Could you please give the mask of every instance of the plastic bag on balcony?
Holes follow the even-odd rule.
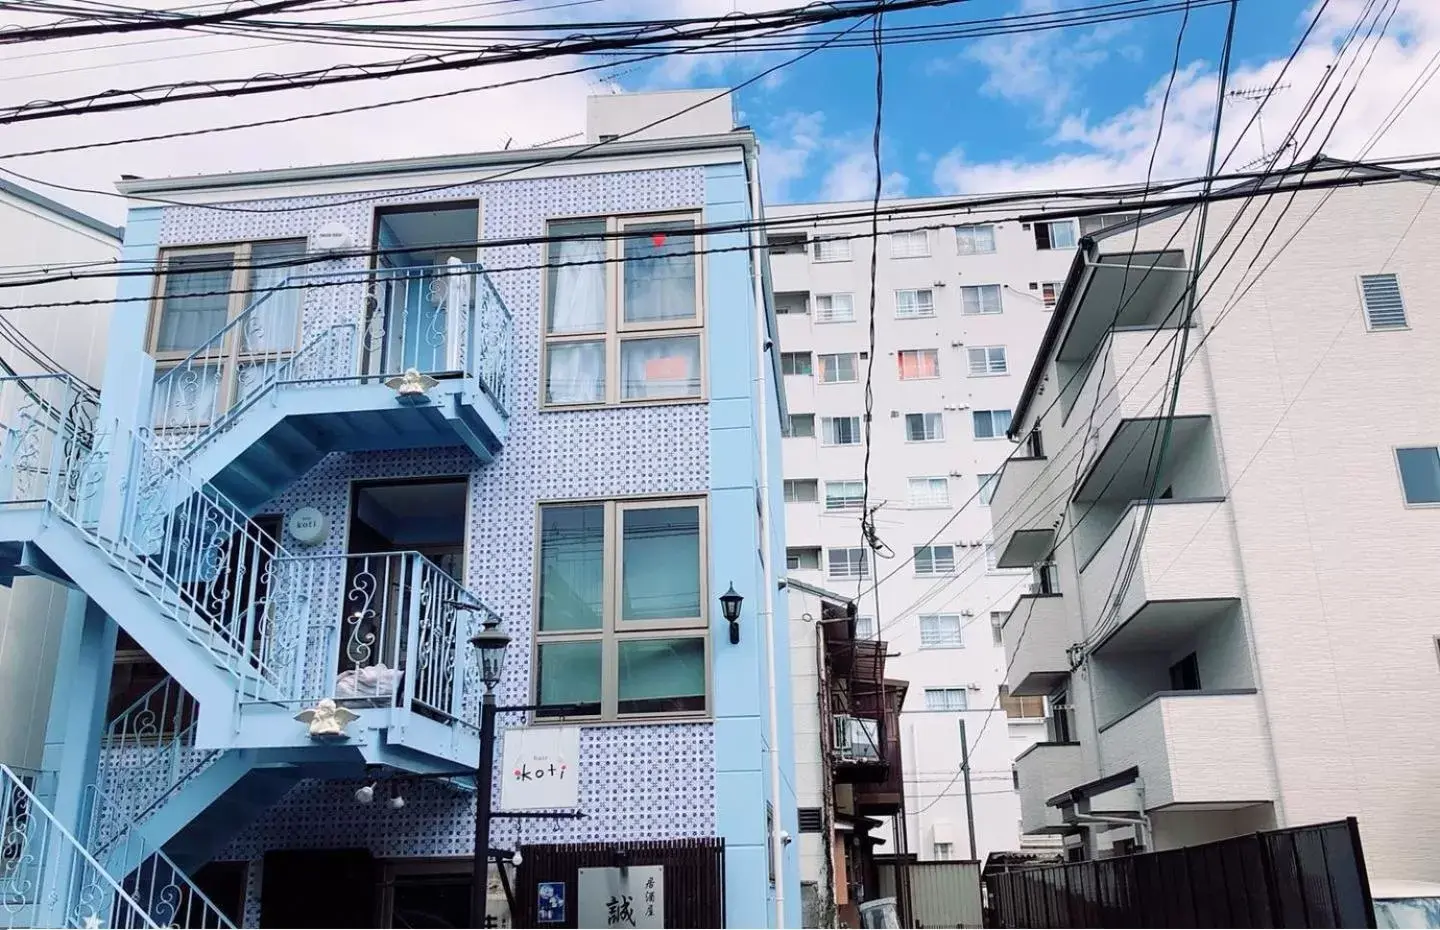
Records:
[[[377,664],[344,671],[338,675],[335,687],[335,698],[340,699],[387,697],[398,692],[403,675],[403,670],[388,668],[383,662]]]

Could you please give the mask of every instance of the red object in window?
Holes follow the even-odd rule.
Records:
[[[645,361],[644,374],[647,382],[681,382],[689,380],[689,360],[684,356],[663,356]]]
[[[658,248],[664,246],[667,240],[667,235],[664,233],[654,233],[651,237],[651,241],[653,246]]]

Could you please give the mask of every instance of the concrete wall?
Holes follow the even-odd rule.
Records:
[[[38,578],[25,578],[0,591],[0,706],[7,709],[0,717],[0,763],[29,768],[40,767],[56,655],[66,603],[65,589]],[[114,278],[83,278],[0,290],[0,318],[74,374],[98,386],[104,366],[110,309],[105,301],[114,293]],[[76,264],[81,272],[107,272],[119,252],[119,239],[0,187],[0,259],[10,273],[41,278],[58,272],[61,266]],[[21,375],[50,371],[48,366],[27,357],[7,341],[0,343],[0,359]],[[30,304],[63,304],[57,307],[34,307]],[[68,302],[103,301],[95,305]]]

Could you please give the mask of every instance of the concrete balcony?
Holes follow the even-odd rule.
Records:
[[[1043,457],[1016,458],[1007,461],[997,481],[990,504],[997,555],[997,566],[1001,568],[1019,568],[1028,567],[1044,559],[1053,544],[1055,533],[1054,522],[1060,511],[1060,502],[1050,502],[1042,477],[1049,460]]]
[[[1102,623],[1106,631],[1096,649],[1163,651],[1193,637],[1200,628],[1231,610],[1242,597],[1242,576],[1233,533],[1233,515],[1228,502],[1222,499],[1135,501],[1127,506],[1103,543],[1080,571],[1080,597],[1088,627],[1093,631]],[[1127,573],[1146,513],[1150,515],[1129,584],[1116,584],[1116,579]],[[1118,609],[1111,603],[1119,590]]]
[[[1144,786],[1144,805],[1147,810],[1185,806],[1209,809],[1237,809],[1275,800],[1277,791],[1268,731],[1258,694],[1252,689],[1229,691],[1158,692],[1122,717],[1100,728],[1099,746],[1107,771],[1122,771],[1134,765]]]
[[[1014,764],[1018,776],[1022,834],[1064,833],[1069,829],[1063,823],[1060,810],[1047,804],[1048,799],[1088,780],[1090,776],[1079,743],[1040,742],[1035,744],[1017,757]]]
[[[1069,628],[1062,595],[1033,594],[1020,597],[1002,628],[1011,694],[1017,696],[1047,695],[1069,675],[1071,669],[1066,650],[1076,641]]]
[[[1179,334],[1173,329],[1118,330],[1106,338],[1064,423],[1071,436],[1077,430],[1090,432],[1076,443],[1089,460],[1073,498],[1078,502],[1105,497],[1130,498],[1148,495],[1154,479],[1147,473],[1153,456],[1142,454],[1154,445],[1169,413],[1169,389],[1173,379],[1173,355]],[[1192,365],[1181,381],[1166,461],[1184,461],[1194,446],[1204,438],[1216,409],[1213,392],[1202,368]],[[1190,345],[1195,346],[1199,337],[1192,331]]]

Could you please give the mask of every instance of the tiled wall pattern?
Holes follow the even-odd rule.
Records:
[[[604,410],[539,413],[539,315],[541,246],[533,244],[486,249],[482,256],[514,318],[517,333],[509,439],[496,462],[483,468],[463,449],[332,455],[265,510],[287,513],[306,505],[322,510],[336,529],[315,554],[343,552],[349,479],[468,474],[472,476],[466,586],[502,616],[513,639],[499,696],[501,705],[528,703],[536,504],[539,500],[667,492],[706,492],[709,483],[708,410],[699,404]],[[691,168],[474,185],[353,203],[357,195],[249,204],[288,212],[224,212],[187,207],[167,208],[161,226],[162,245],[304,236],[323,223],[342,222],[360,242],[370,242],[372,213],[376,205],[481,197],[485,238],[541,236],[547,217],[703,206],[704,169]],[[581,820],[524,820],[496,822],[495,844],[705,836],[715,833],[713,727],[703,723],[590,727],[582,732]],[[355,783],[306,780],[233,841],[224,858],[252,858],[271,848],[366,846],[380,856],[459,855],[471,852],[474,797],[440,784],[400,783],[407,802],[402,810],[354,802]],[[354,287],[321,288],[307,300],[306,331],[357,318],[360,301]]]

